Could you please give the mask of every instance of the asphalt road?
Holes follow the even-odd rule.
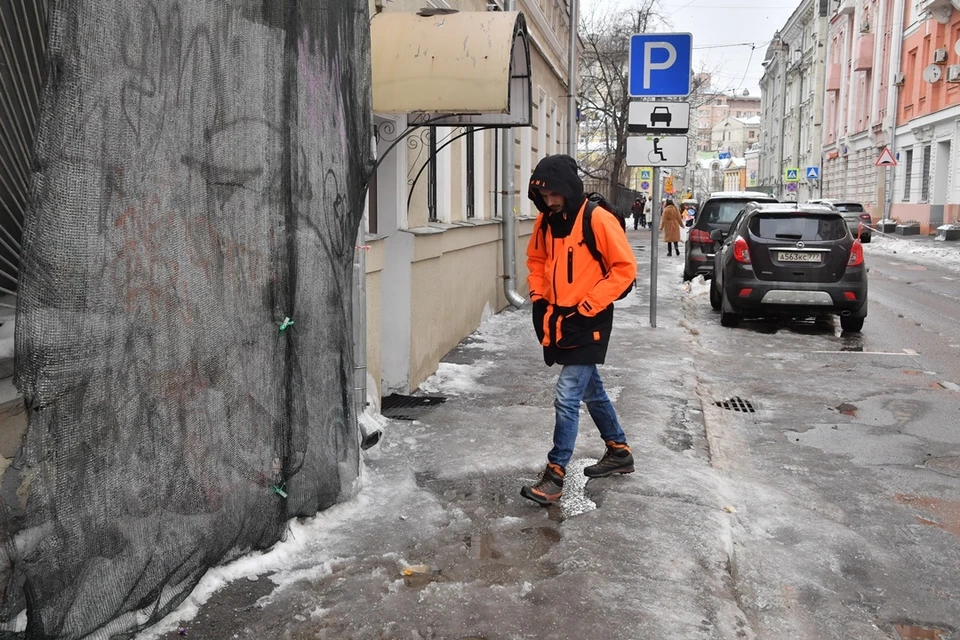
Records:
[[[861,334],[842,334],[835,319],[812,321],[747,321],[737,329],[722,329],[703,292],[694,290],[684,303],[688,320],[698,331],[697,378],[714,469],[723,475],[729,499],[739,510],[733,534],[733,564],[740,608],[749,616],[751,631],[761,638],[893,638],[899,624],[902,637],[935,637],[933,629],[957,632],[960,624],[960,284],[955,273],[900,260],[870,256],[870,312]],[[736,396],[751,403],[754,413],[729,411],[714,403]]]

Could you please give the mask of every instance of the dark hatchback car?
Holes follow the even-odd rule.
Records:
[[[712,194],[705,200],[697,213],[685,244],[684,280],[692,280],[700,274],[709,279],[713,273],[713,259],[719,244],[711,238],[711,232],[718,230],[727,233],[733,221],[749,202],[778,202],[775,198],[763,192],[717,192]]]
[[[852,236],[841,213],[821,205],[799,205],[751,203],[735,220],[715,257],[715,276],[711,283],[710,294],[711,306],[721,311],[721,325],[735,327],[745,315],[804,317],[825,314],[839,314],[842,331],[860,332],[867,313],[867,277],[862,244]],[[719,240],[721,232],[712,234]]]

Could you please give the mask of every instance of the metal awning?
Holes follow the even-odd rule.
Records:
[[[412,115],[411,123],[429,123],[433,125],[510,126],[530,125],[532,120],[530,59],[525,20],[520,12],[446,12],[434,15],[394,12],[383,12],[374,16],[371,22],[373,93],[374,112],[383,114],[400,113]]]

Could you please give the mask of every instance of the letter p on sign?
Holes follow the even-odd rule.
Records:
[[[631,97],[686,97],[690,92],[692,69],[692,35],[688,33],[652,33],[631,35],[629,63],[629,92]]]
[[[644,42],[643,89],[647,90],[651,89],[651,79],[652,71],[657,70],[668,70],[673,66],[677,58],[677,51],[675,47],[668,42]],[[667,59],[662,62],[654,62],[653,51],[656,49],[663,49],[667,51]]]

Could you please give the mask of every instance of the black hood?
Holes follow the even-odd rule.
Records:
[[[577,162],[569,155],[551,155],[543,158],[538,164],[531,177],[528,190],[528,196],[542,213],[546,215],[554,237],[565,237],[569,232],[584,200],[583,183],[578,174]],[[563,215],[553,215],[540,194],[534,187],[540,187],[563,195],[565,199]]]

